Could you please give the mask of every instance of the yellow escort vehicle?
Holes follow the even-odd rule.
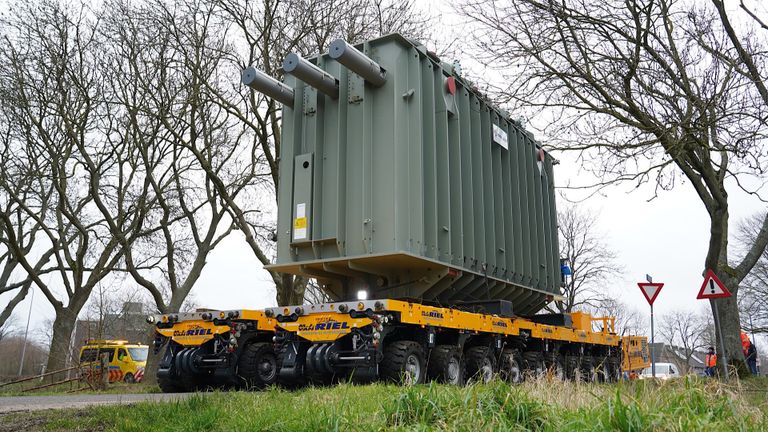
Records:
[[[140,344],[131,344],[124,340],[90,340],[80,349],[80,364],[93,363],[97,363],[96,369],[101,368],[98,364],[101,354],[109,353],[109,383],[122,381],[128,383],[133,383],[140,382],[143,377],[148,351],[148,346]]]

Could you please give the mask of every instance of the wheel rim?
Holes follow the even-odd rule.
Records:
[[[259,377],[263,382],[268,383],[272,381],[275,377],[277,372],[277,364],[275,356],[265,355],[261,357],[261,358],[258,364],[258,371]]]
[[[421,375],[421,365],[417,356],[412,354],[406,358],[405,367],[405,384],[417,384]]]
[[[508,370],[507,371],[507,380],[512,383],[519,383],[521,380],[521,373],[520,368],[518,362],[514,358],[510,358],[507,365]]]
[[[449,361],[447,365],[446,376],[446,382],[453,384],[458,384],[460,377],[460,367],[459,360],[453,356]]]

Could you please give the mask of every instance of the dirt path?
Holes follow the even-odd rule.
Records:
[[[153,393],[146,394],[106,394],[72,395],[30,396],[18,396],[0,397],[0,414],[15,412],[25,412],[50,409],[75,408],[83,408],[96,405],[105,405],[128,404],[144,401],[165,401],[183,399],[195,393],[173,393],[169,394]]]

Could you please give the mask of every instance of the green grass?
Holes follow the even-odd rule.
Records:
[[[615,385],[593,385],[539,381],[514,387],[501,382],[465,387],[434,385],[407,387],[380,384],[360,386],[345,384],[332,387],[288,391],[277,389],[251,393],[237,392],[218,392],[194,395],[187,400],[163,403],[142,403],[131,406],[96,407],[89,410],[17,414],[0,418],[0,422],[13,427],[17,421],[28,430],[110,430],[145,432],[149,430],[178,431],[266,431],[387,430],[528,431],[768,431],[768,379],[752,379],[729,385],[702,379],[681,379],[664,383],[645,381]]]

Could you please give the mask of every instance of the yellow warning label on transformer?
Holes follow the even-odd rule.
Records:
[[[294,224],[294,229],[299,229],[306,228],[307,226],[307,221],[306,217],[300,217],[295,219]]]

